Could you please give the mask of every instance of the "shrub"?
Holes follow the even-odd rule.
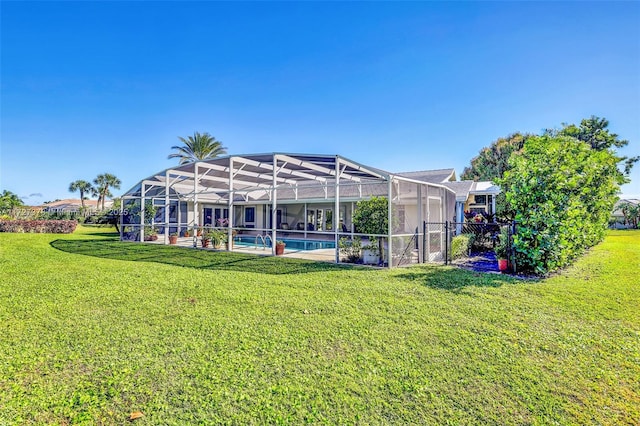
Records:
[[[360,260],[361,256],[362,243],[360,237],[355,237],[352,239],[345,237],[341,237],[339,241],[339,249],[340,253],[344,256],[342,259],[343,262],[356,263]]]
[[[73,220],[0,220],[0,232],[27,233],[73,233],[77,225],[77,221]]]
[[[610,215],[620,186],[624,181],[624,177],[617,169],[618,157],[610,150],[594,150],[586,143],[567,136],[544,136],[528,139],[521,154],[510,157],[513,167],[499,182],[505,191],[508,202],[515,213],[518,223],[517,232],[513,239],[516,261],[520,270],[542,274],[568,265],[586,249],[600,242],[604,237]]]
[[[451,242],[451,258],[456,259],[468,256],[469,251],[471,247],[472,241],[470,234],[462,234],[454,237]]]

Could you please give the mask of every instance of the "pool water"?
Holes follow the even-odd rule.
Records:
[[[306,240],[302,239],[288,239],[281,239],[285,244],[287,249],[306,251],[321,249],[335,249],[335,241]],[[263,247],[262,240],[259,238],[256,245],[256,236],[245,236],[241,235],[234,238],[234,244],[239,246],[250,247]],[[271,247],[271,240],[269,237],[266,242],[267,247]]]

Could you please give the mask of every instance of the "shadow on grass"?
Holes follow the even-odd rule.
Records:
[[[471,287],[499,287],[506,284],[512,284],[521,283],[522,281],[512,276],[499,274],[489,273],[477,272],[456,268],[434,267],[417,267],[396,276],[399,278],[420,283],[428,287],[460,293],[466,288]]]
[[[134,243],[124,243],[119,241],[87,239],[83,240],[72,240],[58,239],[49,244],[54,248],[69,253],[109,259],[143,262],[152,262],[199,269],[220,270],[274,274],[294,274],[351,269],[356,267],[299,259],[290,259],[279,257],[265,256],[221,251],[219,252],[180,247],[150,244]],[[369,268],[358,268],[364,270]]]

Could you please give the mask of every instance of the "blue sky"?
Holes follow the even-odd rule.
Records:
[[[124,182],[117,196],[143,178],[176,163],[166,158],[178,137],[207,131],[223,142],[231,154],[278,151],[335,154],[390,171],[402,171],[454,167],[459,174],[481,148],[515,131],[536,132],[595,115],[610,119],[610,129],[631,142],[620,154],[640,156],[640,2],[587,2],[553,3],[535,2],[388,2],[313,3],[229,2],[1,2],[1,71],[0,188],[16,192],[31,204],[75,196],[66,191],[70,182],[79,179],[92,180],[98,173],[113,173]],[[622,193],[640,195],[640,166]]]

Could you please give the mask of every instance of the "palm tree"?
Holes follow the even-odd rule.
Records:
[[[93,193],[93,186],[89,182],[82,180],[77,180],[72,182],[69,187],[69,191],[73,193],[73,192],[80,191],[80,197],[82,209],[86,208],[85,207],[84,200],[86,199],[85,194],[90,192]]]
[[[24,205],[24,203],[19,196],[12,192],[7,190],[3,190],[2,194],[0,194],[0,209],[10,209],[14,207]]]
[[[194,132],[194,136],[190,136],[186,139],[182,137],[178,137],[180,141],[185,145],[181,146],[174,146],[170,148],[178,151],[168,156],[169,159],[174,158],[180,158],[180,165],[202,160],[210,159],[218,157],[227,153],[226,149],[219,140],[218,141],[208,133],[204,133]]]
[[[97,193],[99,197],[98,200],[98,204],[101,205],[101,210],[104,210],[104,205],[106,197],[111,197],[112,193],[108,190],[111,188],[120,189],[121,181],[114,175],[107,173],[98,175],[94,180],[95,188],[95,193]]]

